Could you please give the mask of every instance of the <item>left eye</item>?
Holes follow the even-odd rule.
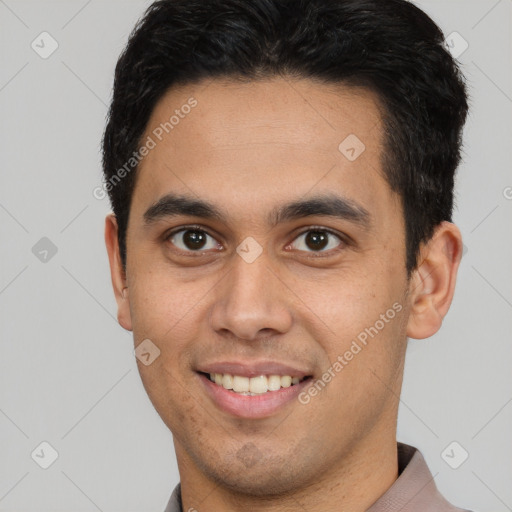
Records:
[[[315,229],[303,233],[297,237],[291,245],[295,245],[296,249],[308,252],[326,252],[339,246],[342,241],[342,239],[337,235],[327,230]]]

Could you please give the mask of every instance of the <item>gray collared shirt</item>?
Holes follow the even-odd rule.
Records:
[[[393,484],[366,512],[469,512],[469,511],[457,508],[444,499],[437,489],[433,478],[420,451],[413,447],[402,443],[397,443],[399,471],[399,476]],[[180,484],[174,490],[167,506],[164,512],[184,512],[182,508]]]

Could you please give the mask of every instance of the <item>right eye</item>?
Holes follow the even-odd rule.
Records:
[[[223,247],[212,236],[202,229],[194,227],[187,227],[174,231],[167,236],[166,240],[170,242],[179,249],[184,252],[196,252],[214,249],[218,249]]]

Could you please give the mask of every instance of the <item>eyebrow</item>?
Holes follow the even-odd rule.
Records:
[[[326,216],[346,220],[359,225],[367,230],[371,224],[371,216],[367,209],[352,200],[333,194],[324,194],[307,199],[294,201],[283,205],[272,210],[267,219],[271,227],[283,222],[313,216]],[[165,218],[180,216],[192,216],[207,219],[214,219],[226,223],[227,217],[224,212],[210,202],[185,195],[167,194],[161,198],[147,209],[143,216],[146,225],[150,225]]]

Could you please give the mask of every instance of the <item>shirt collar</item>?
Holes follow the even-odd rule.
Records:
[[[437,474],[432,476],[420,451],[414,447],[403,443],[397,443],[399,475],[393,484],[366,512],[451,512],[462,511],[449,503],[438,491],[434,479]]]
[[[397,443],[399,477],[393,484],[367,511],[368,512],[463,512],[446,501],[438,491],[432,476],[420,451],[409,445],[402,443]],[[179,483],[174,490],[164,512],[183,512],[181,500],[181,489]]]

